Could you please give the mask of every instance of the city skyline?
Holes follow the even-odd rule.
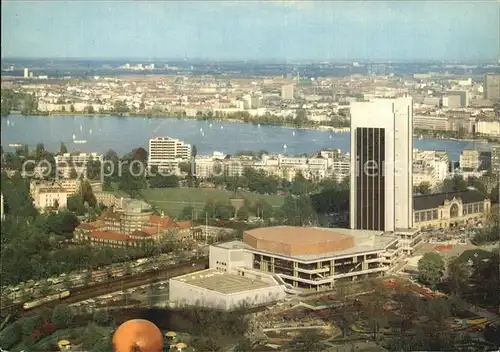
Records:
[[[2,4],[2,57],[31,58],[80,58],[84,59],[143,58],[189,58],[236,61],[245,60],[291,60],[330,61],[356,60],[381,61],[458,60],[471,61],[498,60],[500,35],[497,30],[500,16],[498,2],[409,2],[401,3],[380,1],[367,3],[275,1],[261,2],[256,1],[238,2],[233,1],[204,3],[196,2],[105,2],[101,3],[65,2],[49,2],[39,3],[16,1]]]

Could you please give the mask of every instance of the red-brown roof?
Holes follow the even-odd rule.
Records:
[[[109,219],[120,220],[121,216],[121,214],[113,211],[113,208],[108,208],[100,214],[99,219],[102,220]]]
[[[109,240],[123,241],[127,241],[131,238],[127,235],[114,232],[100,231],[93,231],[88,234],[91,237],[95,238],[99,238]]]
[[[163,216],[151,215],[149,221],[149,223],[153,226],[158,226],[164,229],[174,228],[178,227],[176,222],[169,217],[167,216]]]
[[[98,220],[99,221],[90,222],[86,223],[82,223],[77,227],[78,229],[89,230],[95,230],[99,228],[104,225],[103,222]]]
[[[182,222],[177,222],[178,227],[181,229],[188,229],[192,227],[192,221],[180,221]]]

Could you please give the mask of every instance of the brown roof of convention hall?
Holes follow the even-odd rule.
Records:
[[[353,237],[348,235],[326,229],[307,227],[281,226],[274,227],[267,227],[249,230],[246,233],[257,239],[268,240],[288,244],[314,244],[339,240]]]

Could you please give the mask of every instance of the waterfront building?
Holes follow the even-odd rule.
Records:
[[[413,149],[413,106],[411,97],[391,99],[378,99],[368,102],[358,102],[351,104],[351,194],[350,199],[351,229],[382,231],[392,231],[412,228],[413,190],[412,165]]]
[[[494,136],[492,137],[500,136],[500,121],[490,120],[480,120],[476,122],[476,133],[481,135],[488,136]]]
[[[486,76],[485,74],[484,91],[484,98],[487,100],[494,101],[492,102],[500,101],[500,75],[498,74],[487,74]]]
[[[158,137],[149,139],[149,144],[148,167],[154,166],[163,167],[169,167],[183,161],[190,161],[192,152],[191,145],[177,139],[166,137]]]
[[[295,94],[294,90],[295,90],[294,84],[290,84],[282,86],[281,91],[281,96],[282,100],[294,100],[295,98]]]
[[[29,78],[29,70],[28,68],[24,68],[24,73],[23,77],[25,78]]]

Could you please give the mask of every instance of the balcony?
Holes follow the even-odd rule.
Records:
[[[325,273],[330,271],[330,267],[328,266],[324,266],[326,267],[311,269],[307,269],[298,267],[295,269],[299,272],[301,272],[309,274]]]

